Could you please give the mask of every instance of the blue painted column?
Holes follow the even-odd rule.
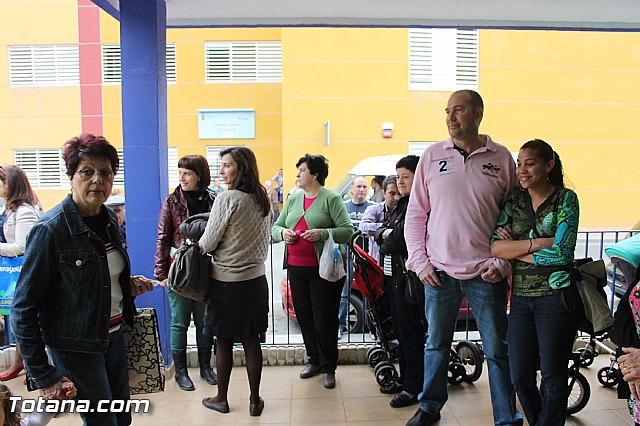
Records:
[[[127,239],[132,266],[132,273],[153,277],[153,269],[158,216],[162,201],[168,192],[167,147],[167,98],[166,75],[166,9],[165,0],[120,1],[120,20],[122,87],[122,114],[124,145],[124,154],[126,165],[125,183],[127,226]],[[136,298],[137,307],[155,307],[158,313],[162,348],[166,363],[171,363],[169,339],[170,312],[165,289],[157,286],[154,291]]]

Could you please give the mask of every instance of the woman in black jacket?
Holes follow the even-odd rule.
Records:
[[[424,318],[424,307],[408,304],[404,299],[406,270],[405,263],[408,256],[404,235],[404,225],[407,206],[415,172],[419,157],[412,155],[401,158],[396,165],[398,191],[402,197],[394,210],[378,230],[375,236],[376,241],[380,246],[380,263],[383,267],[391,308],[393,327],[396,336],[400,344],[399,351],[400,376],[397,382],[388,388],[381,388],[382,393],[397,393],[389,404],[394,408],[406,407],[418,403],[417,397],[422,388],[424,366],[423,361],[423,355],[426,329]]]

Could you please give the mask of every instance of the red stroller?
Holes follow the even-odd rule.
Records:
[[[384,284],[384,276],[383,271],[374,258],[368,255],[362,248],[355,244],[356,239],[360,237],[362,233],[356,232],[352,237],[350,245],[355,271],[352,286],[362,294],[368,304],[366,312],[369,329],[377,338],[377,345],[367,350],[367,359],[374,372],[378,385],[383,388],[391,385],[398,379],[398,373],[392,361],[397,358],[396,348],[390,348],[389,341],[394,339],[390,306]],[[469,341],[461,340],[451,352],[448,375],[448,380],[450,384],[470,383],[478,380],[482,372],[484,355],[478,345]]]
[[[395,366],[391,361],[397,357],[395,350],[390,347],[389,342],[393,337],[393,330],[389,304],[384,287],[384,276],[383,271],[376,261],[359,246],[354,242],[362,235],[357,231],[352,237],[350,244],[355,272],[352,286],[362,294],[366,302],[367,307],[366,312],[368,328],[377,338],[377,345],[367,350],[367,359],[374,372],[376,380],[380,387],[387,387],[393,384],[398,378],[398,373]]]

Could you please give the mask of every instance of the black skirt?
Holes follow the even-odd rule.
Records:
[[[266,331],[268,326],[269,300],[268,284],[265,275],[250,280],[237,282],[224,282],[212,279],[212,286],[207,303],[205,316],[204,333],[212,336],[229,339],[254,337]]]

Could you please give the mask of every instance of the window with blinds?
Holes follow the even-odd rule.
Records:
[[[223,82],[282,82],[282,51],[281,42],[206,42],[205,47],[205,81],[210,83]]]
[[[14,149],[14,163],[24,170],[33,188],[60,188],[69,186],[69,179],[66,175],[66,169],[62,155],[61,149]]]
[[[22,45],[20,46],[8,46],[9,60],[9,78],[11,86],[67,86],[79,84],[79,53],[77,45]]]
[[[445,29],[437,29],[421,28],[419,29],[409,29],[409,89],[417,91],[451,91],[465,89],[477,90],[478,84],[478,71],[479,43],[477,30]]]
[[[123,148],[116,148],[117,153],[119,158],[119,165],[118,170],[115,176],[113,185],[117,187],[124,187],[125,171],[125,165],[124,152]]]
[[[121,59],[120,46],[111,44],[102,44],[102,64],[103,84],[117,84],[121,83]],[[175,43],[167,43],[166,48],[166,70],[167,82],[177,82],[176,71],[176,47]]]
[[[178,164],[178,151],[177,147],[168,147],[168,178],[169,192],[173,192],[174,189],[179,185]]]
[[[65,188],[69,186],[69,179],[66,174],[66,169],[61,149],[16,149],[14,152],[14,163],[22,168],[26,173],[30,183],[33,188]],[[171,192],[179,184],[178,175],[178,151],[177,147],[168,147],[168,165],[169,187]],[[119,159],[119,168],[117,173],[114,178],[114,187],[124,187],[125,171],[125,161],[123,148],[116,148]],[[217,158],[217,164],[220,164],[219,159],[219,151],[226,147],[207,147],[207,158],[209,158],[209,148],[214,148],[211,152],[212,158]],[[217,165],[216,176],[220,169],[219,165]]]

